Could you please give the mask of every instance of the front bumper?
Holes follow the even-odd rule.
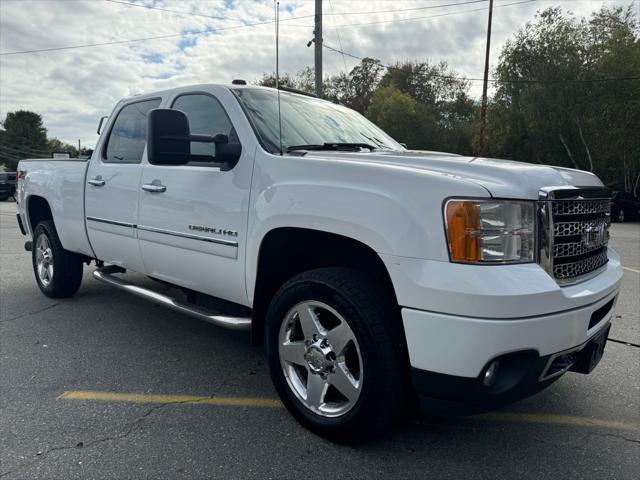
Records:
[[[411,368],[412,382],[423,410],[432,414],[459,414],[466,415],[486,412],[514,402],[534,394],[549,386],[567,371],[590,373],[602,357],[610,329],[610,322],[605,322],[597,333],[586,342],[576,347],[550,355],[540,356],[534,350],[525,350],[499,356],[491,359],[476,378],[461,377]],[[483,382],[487,368],[495,362],[499,365],[493,381],[489,386]]]
[[[546,357],[582,345],[595,335],[610,321],[617,298],[617,290],[592,304],[585,307],[543,316],[508,320],[486,319],[448,315],[405,308],[401,310],[411,366],[416,369],[468,378],[476,378],[491,359],[515,352],[532,351],[539,357]]]
[[[476,266],[381,255],[389,271],[402,312],[402,317],[415,389],[424,396],[476,405],[498,405],[508,403],[536,392],[554,381],[567,369],[560,369],[550,376],[547,371],[560,353],[578,351],[594,338],[609,328],[623,274],[619,256],[609,248],[609,262],[602,272],[588,280],[574,285],[561,287],[537,264],[502,266]],[[494,359],[509,358],[517,375],[517,382],[511,382],[508,388],[488,391],[479,380]]]

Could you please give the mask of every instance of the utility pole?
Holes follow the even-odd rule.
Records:
[[[82,140],[78,139],[78,156],[80,156],[81,148],[81,141]]]
[[[485,134],[487,119],[487,96],[488,80],[489,68],[490,48],[491,30],[492,22],[493,0],[489,0],[489,10],[488,19],[487,36],[486,47],[485,64],[483,84],[482,103],[481,108],[480,123],[479,156],[484,156],[486,143]]]
[[[314,41],[314,61],[315,83],[315,95],[320,98],[322,95],[322,83],[323,79],[322,64],[322,18],[322,0],[315,0],[315,18]]]

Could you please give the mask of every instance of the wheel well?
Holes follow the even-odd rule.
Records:
[[[350,267],[364,273],[377,282],[390,296],[389,300],[394,305],[398,305],[391,279],[385,266],[378,254],[368,246],[356,240],[336,234],[309,229],[297,228],[279,228],[269,232],[264,238],[260,247],[253,307],[252,338],[254,344],[262,343],[264,335],[264,323],[268,307],[274,295],[283,284],[298,273],[317,268],[335,266]]]
[[[53,220],[52,212],[48,203],[47,200],[42,197],[36,196],[31,196],[28,200],[27,207],[29,223],[31,228],[31,232],[33,232],[39,223],[45,220]]]

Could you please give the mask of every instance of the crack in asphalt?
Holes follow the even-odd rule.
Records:
[[[55,303],[54,303],[34,311],[24,313],[14,317],[3,320],[0,321],[0,323],[5,323],[16,320],[43,312],[58,306],[61,303],[57,302]]]
[[[590,436],[591,435],[602,437],[611,437],[619,439],[628,442],[640,444],[640,440],[627,437],[623,435],[619,434],[609,433],[605,433],[589,432]]]
[[[54,446],[42,452],[37,452],[36,457],[29,461],[17,466],[14,470],[10,470],[5,472],[0,472],[0,478],[12,474],[16,474],[21,470],[28,467],[45,458],[51,453],[58,451],[69,450],[83,450],[105,442],[122,440],[132,434],[137,426],[152,414],[157,411],[167,406],[185,404],[193,404],[205,401],[209,398],[215,397],[215,393],[207,397],[203,397],[202,399],[181,401],[172,402],[168,402],[152,406],[144,413],[129,423],[125,431],[119,434],[105,437],[94,440],[87,443],[80,442],[72,446]]]
[[[616,339],[612,338],[608,338],[608,340],[613,342],[618,343],[623,345],[628,346],[639,348],[640,348],[640,345],[632,342],[621,340]]]

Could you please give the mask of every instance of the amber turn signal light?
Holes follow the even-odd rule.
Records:
[[[459,262],[476,262],[480,260],[480,239],[477,235],[481,228],[480,217],[477,202],[460,200],[458,201],[449,201],[446,207],[446,215],[448,231],[448,237],[451,260]]]

